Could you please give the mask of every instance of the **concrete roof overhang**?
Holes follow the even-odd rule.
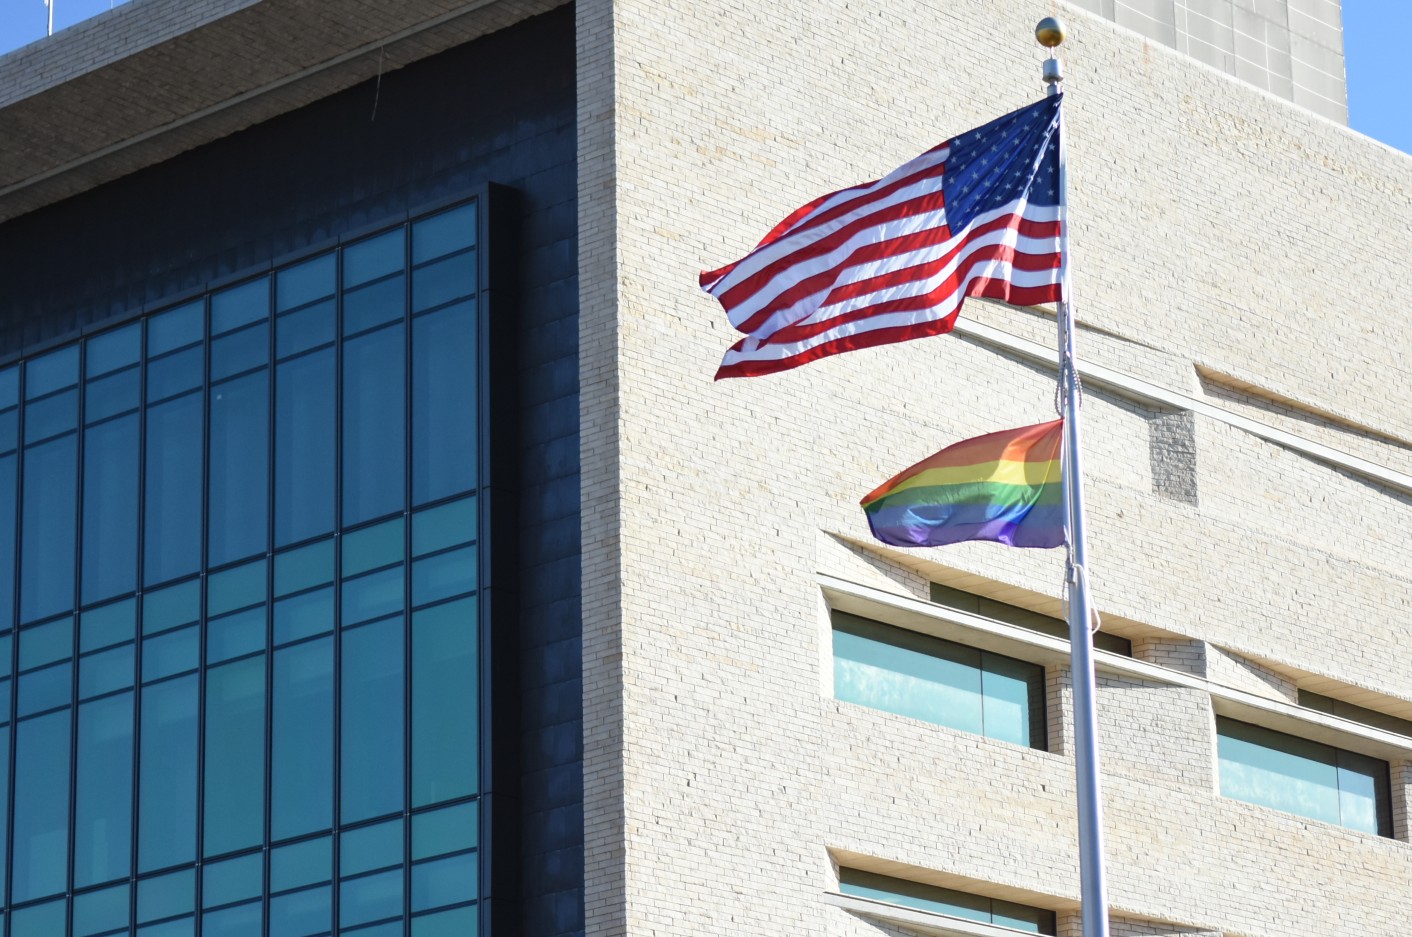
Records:
[[[0,57],[0,223],[71,196],[562,4],[564,0],[271,0],[136,0]]]

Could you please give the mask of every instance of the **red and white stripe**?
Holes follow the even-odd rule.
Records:
[[[948,227],[941,182],[949,147],[944,144],[903,165],[883,179],[827,195],[797,210],[772,230],[749,255],[730,265],[701,275],[701,286],[722,303],[733,326],[747,336],[729,349],[715,378],[752,376],[786,370],[820,358],[850,350],[945,333],[951,329],[965,296],[984,296],[1017,305],[1033,305],[1060,299],[1060,220],[1057,206],[1030,206],[1023,198],[973,218],[964,231],[954,232]]]

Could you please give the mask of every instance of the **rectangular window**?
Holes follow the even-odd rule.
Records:
[[[1067,641],[1070,633],[1068,623],[1063,620],[933,582],[930,586],[930,599],[933,603],[1031,630]],[[1128,639],[1099,630],[1093,637],[1094,648],[1132,657],[1131,643]]]
[[[958,918],[1010,928],[1021,932],[1049,935],[1056,935],[1056,917],[1053,911],[847,868],[839,869],[841,893]]]
[[[1392,834],[1389,764],[1374,758],[1220,716],[1217,720],[1220,791],[1222,796],[1283,811],[1389,838]]]
[[[836,611],[832,613],[833,628],[835,697],[839,699],[1041,750],[1047,747],[1042,666]]]

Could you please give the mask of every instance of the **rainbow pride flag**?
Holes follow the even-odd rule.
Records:
[[[1065,544],[1061,480],[1062,419],[1050,422],[997,432],[955,443],[896,475],[861,500],[875,538],[893,546],[935,546],[973,540],[993,541],[1016,547],[1052,548]]]

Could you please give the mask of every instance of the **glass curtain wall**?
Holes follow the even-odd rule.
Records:
[[[0,695],[0,867],[7,937],[138,935],[142,937],[290,937],[466,934],[476,932],[479,828],[478,213],[474,201],[404,224],[0,369],[0,571]]]

